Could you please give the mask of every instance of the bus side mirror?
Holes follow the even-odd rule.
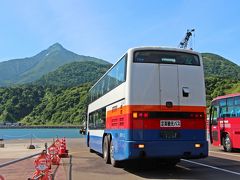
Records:
[[[87,128],[84,127],[80,128],[80,129],[79,133],[83,135],[86,135],[86,129]]]

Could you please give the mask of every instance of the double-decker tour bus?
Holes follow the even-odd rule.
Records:
[[[150,47],[131,48],[124,54],[122,58],[105,73],[95,84],[90,90],[90,103],[88,107],[86,136],[88,145],[91,151],[96,151],[103,154],[104,161],[118,167],[120,161],[132,159],[155,158],[166,160],[169,164],[174,165],[182,158],[190,159],[208,157],[208,144],[206,138],[206,113],[205,90],[204,76],[202,59],[200,54],[195,51],[172,48]]]
[[[220,96],[214,99],[211,104],[210,113],[210,125],[209,129],[210,133],[210,139],[212,144],[216,146],[223,146],[224,150],[228,152],[232,151],[235,148],[240,148],[240,93],[236,93],[238,94],[231,94],[223,96]]]

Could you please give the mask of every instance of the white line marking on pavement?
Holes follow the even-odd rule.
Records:
[[[184,169],[190,171],[191,171],[191,169],[177,164],[176,166],[182,169]]]
[[[240,177],[240,173],[239,172],[235,172],[230,170],[224,169],[209,165],[205,164],[192,161],[183,159],[180,159],[183,161],[194,164],[198,165],[203,166],[214,169],[221,171],[227,172],[232,174],[239,175]]]

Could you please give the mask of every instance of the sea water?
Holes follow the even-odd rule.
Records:
[[[35,139],[50,138],[64,138],[62,137],[71,138],[81,138],[84,136],[79,133],[79,129],[75,128],[42,128],[36,129],[38,128],[28,129],[22,129],[18,128],[20,129],[0,129],[0,138],[8,140],[9,139],[27,139],[31,138]]]

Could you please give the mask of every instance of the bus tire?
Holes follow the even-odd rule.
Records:
[[[91,150],[90,143],[90,136],[88,132],[87,141],[87,146],[89,147],[89,151],[90,153],[94,153],[95,152],[92,148]]]
[[[90,148],[89,151],[90,153],[94,153],[95,151],[94,150]]]
[[[106,135],[104,136],[103,147],[103,157],[106,163],[109,164],[110,162],[110,144],[108,135]]]
[[[87,139],[87,147],[89,147],[89,143],[90,137],[88,132]]]
[[[232,150],[232,145],[230,137],[227,133],[223,138],[223,145],[224,151],[229,152],[233,151]]]
[[[116,161],[114,158],[114,149],[113,140],[111,140],[110,147],[110,161],[113,167],[120,167],[120,161]]]

